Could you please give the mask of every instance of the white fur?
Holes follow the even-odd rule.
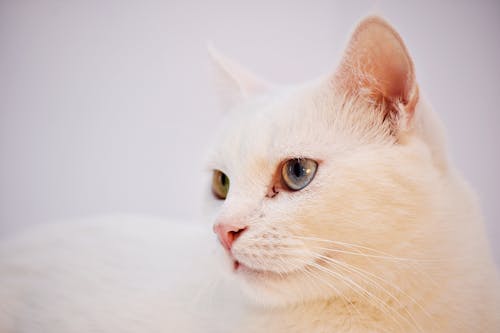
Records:
[[[236,317],[238,312],[229,305],[236,303],[227,286],[221,290],[214,254],[215,244],[213,234],[206,228],[190,224],[186,225],[154,218],[123,216],[107,216],[44,226],[28,231],[0,245],[0,333],[19,332],[132,332],[224,332],[229,323],[222,320],[221,313],[230,313]]]
[[[274,327],[273,332],[324,332],[334,329],[340,332],[494,332],[499,326],[498,309],[499,287],[475,198],[454,170],[448,164],[444,144],[436,118],[422,98],[417,106],[414,131],[405,138],[405,142],[396,144],[388,137],[386,129],[369,126],[376,120],[362,113],[364,108],[322,93],[321,82],[283,92],[273,101],[263,101],[264,107],[232,113],[214,158],[214,168],[225,170],[232,182],[229,196],[220,209],[220,215],[248,221],[249,228],[235,243],[233,251],[237,259],[254,268],[282,273],[301,269],[313,262],[312,252],[331,256],[335,259],[366,271],[365,278],[358,273],[330,265],[324,266],[344,278],[335,277],[325,270],[310,268],[311,273],[293,273],[285,278],[260,279],[243,275],[239,279],[248,295],[263,304],[280,307],[275,312],[262,314],[264,327]],[[301,192],[283,192],[273,199],[263,198],[277,163],[291,156],[311,157],[322,161],[314,181]],[[366,258],[353,254],[331,253],[314,247],[353,252],[360,251],[377,257]],[[312,238],[320,238],[364,246],[359,248],[317,241]],[[257,258],[270,253],[279,256],[289,255],[282,262]],[[311,239],[295,239],[292,235],[306,236]],[[271,234],[280,234],[280,239],[271,238]],[[370,294],[360,295],[361,287]],[[347,300],[357,305],[348,307]],[[391,260],[384,256],[403,258]]]
[[[43,229],[3,244],[0,250],[0,332],[7,332],[353,332],[500,332],[500,290],[498,277],[492,260],[475,197],[448,161],[441,125],[421,94],[415,107],[397,105],[399,117],[387,121],[382,111],[386,104],[380,105],[361,89],[356,95],[346,93],[329,77],[299,86],[248,94],[227,114],[209,159],[209,169],[219,169],[228,175],[232,184],[226,201],[208,199],[214,221],[231,221],[248,227],[233,244],[232,255],[247,268],[233,272],[229,258],[207,233],[194,228],[147,219],[111,218]],[[311,158],[319,162],[318,172],[310,185],[298,192],[282,190],[274,197],[266,196],[280,162],[293,157]],[[219,265],[213,262],[216,257],[225,258],[220,262],[230,280],[219,279]],[[249,92],[242,77],[235,79],[239,92]],[[227,281],[236,282],[246,296],[242,296]],[[232,81],[228,66],[221,66],[228,80]],[[358,75],[351,67],[341,75]],[[412,99],[418,90],[410,85]]]

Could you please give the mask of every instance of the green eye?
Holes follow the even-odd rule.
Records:
[[[310,159],[304,158],[294,158],[296,159],[291,159],[285,162],[282,168],[281,174],[283,183],[289,189],[293,191],[297,191],[302,189],[306,187],[313,179],[315,175],[318,165],[316,161]]]
[[[216,198],[223,200],[225,199],[228,193],[229,189],[230,183],[229,179],[226,174],[219,170],[214,170],[213,172],[212,183],[212,191]]]

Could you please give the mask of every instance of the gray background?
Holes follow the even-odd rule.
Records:
[[[446,124],[453,160],[480,196],[489,233],[494,243],[496,254],[500,259],[500,246],[496,243],[500,236],[499,178],[500,163],[498,159],[500,87],[500,4],[496,1],[280,1],[83,1],[0,0],[0,237],[31,224],[82,216],[116,212],[168,216],[186,219],[198,219],[203,186],[203,161],[206,145],[219,118],[205,43],[210,40],[224,52],[277,83],[301,82],[332,70],[356,21],[366,14],[379,12],[397,27],[413,55],[420,85]]]

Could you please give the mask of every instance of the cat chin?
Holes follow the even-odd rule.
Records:
[[[229,275],[231,280],[236,284],[251,303],[257,305],[276,308],[277,307],[284,307],[331,297],[328,290],[324,290],[304,288],[307,283],[308,276],[300,272],[293,272],[286,274],[280,274],[272,272],[256,271],[241,265],[235,271],[234,267]]]
[[[318,290],[314,291],[304,287],[308,277],[304,276],[300,273],[278,279],[262,276],[259,278],[244,276],[235,276],[238,284],[243,293],[252,304],[273,308],[279,308],[326,299],[334,295],[326,295],[330,292],[322,293]]]
[[[241,290],[251,303],[258,305],[270,307],[281,307],[297,303],[302,300],[296,297],[290,290],[289,285],[286,281],[267,281],[263,279],[257,281],[256,279],[251,280],[240,276],[238,280]]]
[[[297,279],[296,276],[279,275],[278,273],[258,271],[251,269],[240,263],[235,265],[234,261],[225,254],[220,256],[219,264],[220,270],[225,280],[240,289],[249,302],[256,305],[260,305],[272,307],[283,306],[293,304],[301,300],[301,299],[294,296],[290,289],[292,279]]]

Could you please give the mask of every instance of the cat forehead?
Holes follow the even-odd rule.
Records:
[[[237,164],[249,164],[252,160],[265,159],[271,164],[286,157],[313,157],[326,147],[321,143],[327,138],[328,112],[322,108],[317,95],[317,84],[313,83],[301,86],[284,88],[269,95],[263,96],[250,100],[234,109],[226,115],[219,131],[219,135],[214,146],[209,163],[214,168],[230,168]]]

